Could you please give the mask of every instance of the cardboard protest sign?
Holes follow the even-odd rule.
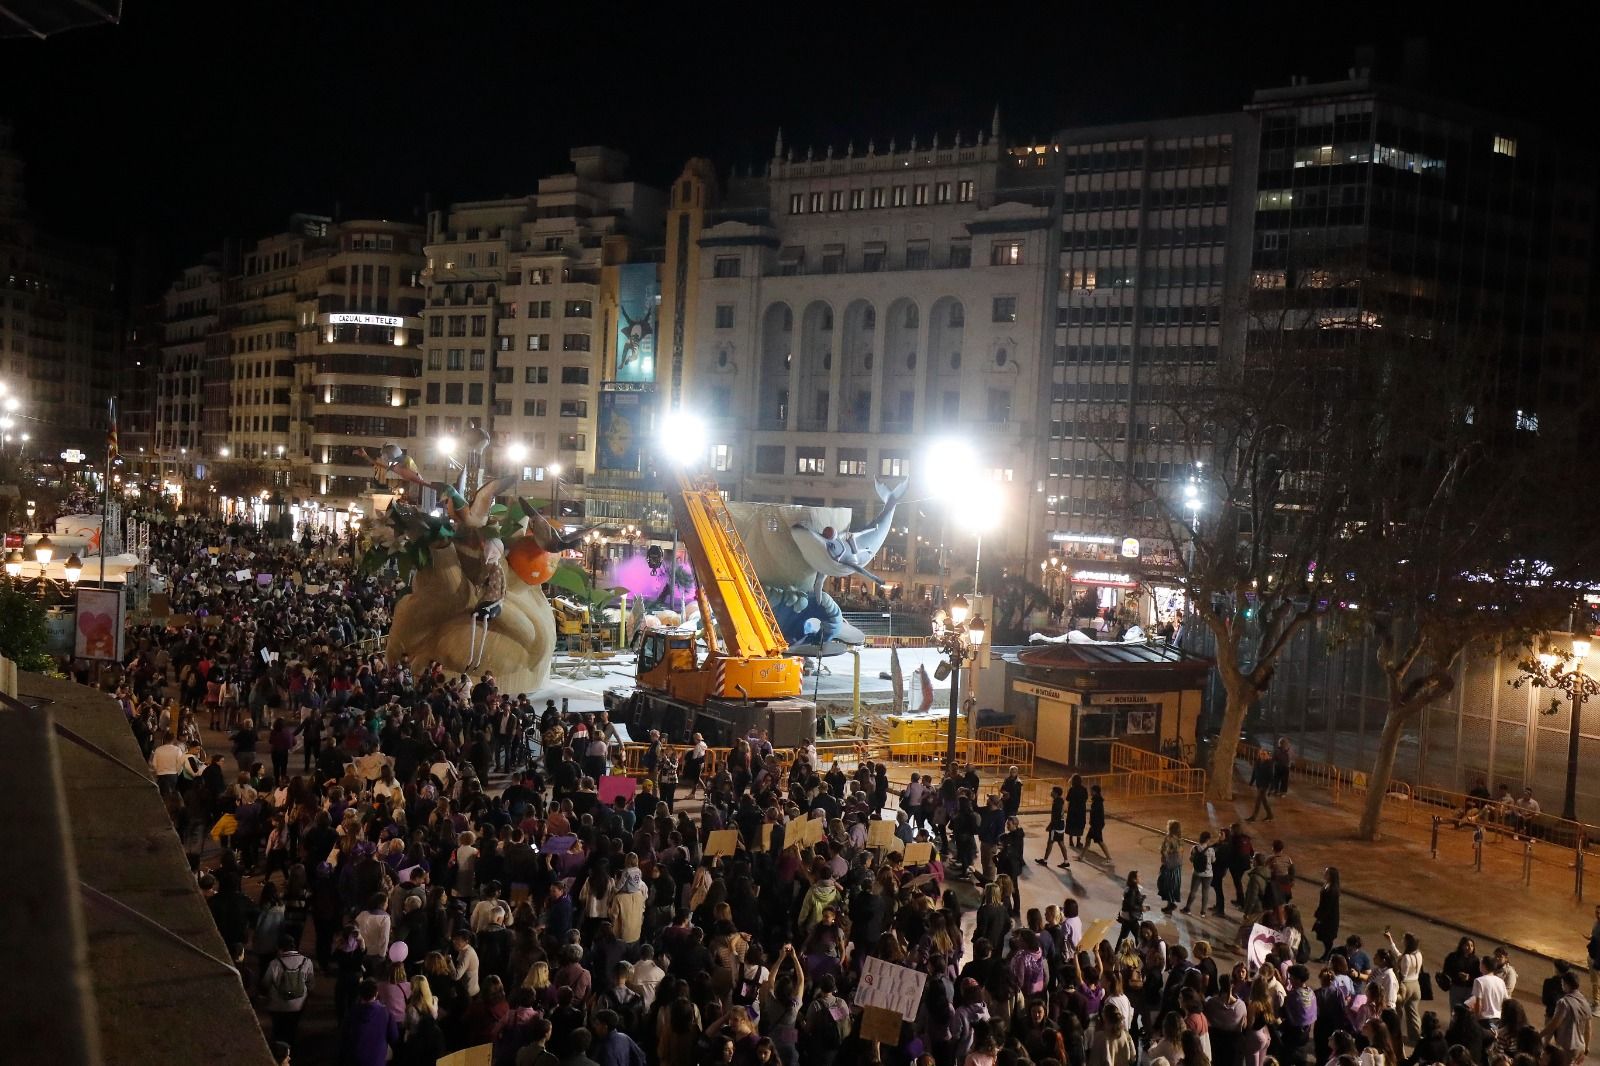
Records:
[[[737,850],[739,839],[739,831],[735,829],[712,830],[709,835],[705,850],[705,856],[732,856]]]
[[[442,1056],[437,1059],[437,1066],[491,1066],[493,1059],[493,1044],[484,1044]]]
[[[1081,940],[1076,949],[1082,951],[1093,951],[1101,942],[1105,940],[1111,928],[1118,923],[1113,918],[1103,918],[1091,922],[1085,929]]]
[[[867,847],[872,848],[888,848],[895,847],[898,843],[895,833],[897,822],[892,820],[879,819],[868,822],[868,830]]]
[[[890,1011],[903,1018],[915,1016],[924,993],[927,975],[921,971],[897,965],[869,955],[864,962],[860,979],[854,995],[854,1005],[865,1007],[875,1007]]]
[[[773,832],[775,827],[773,823],[764,823],[761,828],[761,847],[763,851],[769,851],[771,848]]]
[[[802,818],[788,824],[786,831],[786,844],[798,845],[802,847],[820,842],[824,835],[824,819],[816,819]]]
[[[932,842],[913,842],[906,845],[903,858],[906,865],[913,866],[927,864],[932,858]]]
[[[634,797],[638,789],[637,779],[623,775],[605,775],[596,782],[599,801],[603,806],[610,806],[618,797],[629,800]]]
[[[869,1006],[864,1008],[858,1032],[859,1037],[864,1040],[885,1044],[898,1045],[902,1029],[902,1015],[883,1008]]]

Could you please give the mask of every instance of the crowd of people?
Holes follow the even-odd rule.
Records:
[[[1478,957],[1468,941],[1430,968],[1415,936],[1388,936],[1371,953],[1340,924],[1338,871],[1326,871],[1307,930],[1297,898],[1298,875],[1282,841],[1256,841],[1243,823],[1189,841],[1174,822],[1160,845],[1155,889],[1162,914],[1238,915],[1239,936],[1227,943],[1164,938],[1139,872],[1128,872],[1116,913],[1084,914],[1075,895],[1042,909],[1022,905],[1028,854],[1018,774],[988,783],[963,766],[891,786],[883,765],[824,765],[813,748],[780,753],[756,732],[713,760],[703,739],[647,735],[641,770],[624,789],[604,787],[619,767],[618,734],[604,714],[572,713],[404,659],[391,663],[365,641],[382,630],[396,590],[385,576],[362,576],[335,544],[274,545],[247,529],[199,524],[163,530],[158,551],[181,624],[136,627],[115,689],[144,745],[218,927],[266,1018],[279,1061],[289,1061],[306,1013],[332,1013],[341,1065],[430,1064],[451,1050],[491,1044],[494,1066],[902,1063],[920,1066],[1267,1066],[1417,1066],[1569,1066],[1586,1053],[1590,1004],[1570,969],[1545,982],[1541,1019],[1513,996],[1518,977],[1502,951]],[[1081,861],[1096,846],[1107,863],[1104,797],[1078,780],[1054,796],[1038,863]],[[923,973],[922,997],[893,1034],[862,1035],[857,990],[869,958]],[[197,743],[202,725],[226,739],[234,761]],[[244,570],[274,575],[270,582],[218,577]],[[894,822],[887,841],[870,830],[879,817]]]

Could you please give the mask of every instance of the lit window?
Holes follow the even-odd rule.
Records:
[[[919,206],[926,205],[928,201],[928,186],[925,184],[918,184],[913,187],[913,203]]]
[[[1001,266],[1006,265],[1021,265],[1022,259],[1023,241],[999,241],[993,243],[991,250],[991,265]]]
[[[821,191],[810,193],[809,204],[809,208],[811,212],[819,212],[823,211],[824,195]]]
[[[1493,139],[1493,152],[1513,158],[1517,156],[1517,140],[1512,138],[1496,135]]]
[[[957,183],[957,198],[959,202],[971,202],[974,198],[974,194],[975,186],[973,180],[962,180]]]
[[[797,214],[803,212],[803,195],[799,193],[792,193],[789,198],[789,214]]]
[[[731,446],[727,444],[713,444],[710,451],[710,464],[713,471],[726,472],[731,468]]]
[[[907,205],[907,187],[903,185],[893,186],[892,206],[898,207]]]

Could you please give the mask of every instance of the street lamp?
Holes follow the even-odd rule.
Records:
[[[65,578],[69,585],[76,586],[81,577],[83,566],[79,557],[75,552],[69,556],[63,567]]]
[[[47,534],[42,536],[35,542],[34,549],[35,559],[42,568],[50,562],[54,554],[54,546]]]
[[[36,511],[36,502],[31,499],[26,501],[26,514],[30,527],[35,517]]]
[[[976,660],[987,637],[986,627],[981,617],[969,618],[971,607],[965,596],[958,595],[950,604],[949,625],[944,625],[941,616],[936,615],[933,628],[934,645],[945,660],[935,672],[940,681],[947,675],[951,680],[947,728],[946,773],[952,770],[956,762],[958,717],[962,702],[961,669],[964,662]]]
[[[506,449],[507,458],[514,463],[519,465],[523,463],[529,453],[526,444],[519,441],[514,441],[509,444]]]
[[[1566,657],[1547,652],[1519,661],[1518,666],[1524,676],[1511,680],[1510,685],[1520,688],[1524,683],[1536,688],[1549,688],[1563,692],[1570,698],[1571,708],[1568,736],[1567,763],[1562,817],[1570,821],[1577,821],[1576,792],[1579,763],[1582,706],[1592,697],[1600,694],[1600,680],[1583,672],[1583,663],[1591,649],[1590,640],[1576,638],[1571,641],[1571,655]],[[1560,702],[1554,700],[1548,714],[1556,714]]]
[[[13,580],[19,578],[23,564],[23,556],[21,550],[14,548],[5,555],[4,567],[7,577]]]

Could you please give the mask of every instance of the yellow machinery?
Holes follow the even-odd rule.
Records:
[[[808,741],[815,736],[815,704],[802,699],[802,661],[785,655],[786,642],[716,482],[706,477],[693,481],[681,475],[674,505],[677,524],[696,580],[706,654],[701,658],[694,633],[650,633],[642,640],[638,662],[634,720],[641,724],[664,725],[671,733],[699,731],[711,735],[743,736],[749,728],[764,728],[775,745],[790,746]]]

